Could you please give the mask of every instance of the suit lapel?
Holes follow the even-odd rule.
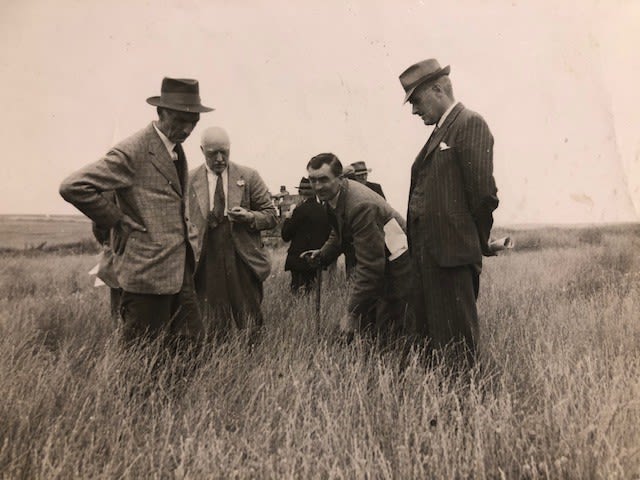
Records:
[[[426,147],[426,151],[423,158],[428,158],[429,156],[441,142],[450,126],[455,120],[458,115],[464,107],[461,103],[458,103],[449,114],[445,120],[443,124],[430,138],[427,143]]]
[[[153,164],[163,176],[167,179],[169,184],[178,194],[182,196],[182,190],[175,166],[165,146],[153,127],[153,125],[150,126],[151,131],[149,135],[149,151],[150,159]]]
[[[440,128],[431,135],[417,156],[412,166],[412,174],[411,179],[410,192],[413,191],[418,171],[425,165],[429,157],[440,143],[446,134],[448,130],[464,107],[461,103],[458,103],[449,114]]]
[[[240,171],[237,165],[229,161],[228,170],[228,179],[227,208],[230,209],[241,204],[242,199],[246,185],[244,185],[244,180]]]
[[[339,238],[342,239],[344,222],[345,209],[346,195],[349,189],[348,186],[348,180],[343,180],[340,188],[340,192],[336,206],[337,207],[333,210],[335,215],[337,226]]]
[[[194,172],[194,176],[192,186],[196,196],[199,208],[203,218],[206,219],[208,215],[210,202],[207,174],[205,165],[204,164]]]

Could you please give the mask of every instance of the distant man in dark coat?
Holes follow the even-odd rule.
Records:
[[[365,185],[372,190],[377,193],[381,196],[386,199],[380,184],[368,181],[368,175],[371,171],[371,169],[367,167],[365,161],[358,161],[351,164],[354,170],[354,179],[360,183]]]
[[[300,180],[299,193],[304,199],[298,206],[292,205],[292,209],[287,212],[281,227],[281,235],[283,240],[292,242],[289,247],[285,263],[285,271],[291,271],[291,291],[296,292],[309,292],[316,281],[317,269],[312,266],[300,256],[304,251],[319,249],[327,240],[331,230],[325,206],[317,199],[308,178],[304,177]]]
[[[484,118],[455,101],[449,76],[450,66],[441,68],[436,59],[430,59],[412,65],[400,75],[400,81],[405,91],[405,101],[412,104],[412,113],[421,117],[425,125],[436,125],[433,132],[413,163],[408,208],[408,233],[410,250],[415,269],[415,306],[420,335],[428,339],[432,348],[438,353],[444,346],[450,346],[456,365],[459,360],[472,364],[475,360],[479,328],[476,301],[478,294],[482,255],[492,255],[488,243],[493,220],[492,213],[498,206],[497,190],[493,175],[493,138]]]
[[[113,266],[118,285],[122,288],[121,311],[123,318],[123,332],[126,340],[155,337],[162,332],[170,333],[168,338],[199,341],[202,333],[202,322],[193,283],[193,274],[196,243],[196,232],[189,220],[186,204],[188,179],[188,169],[182,144],[189,136],[200,118],[200,113],[213,110],[201,104],[197,80],[164,78],[162,82],[161,95],[148,98],[146,102],[157,107],[158,120],[118,144],[101,159],[73,174],[62,182],[60,192],[63,198],[73,204],[98,225],[111,231],[111,244],[115,253]],[[115,191],[115,201],[110,201],[101,194],[106,191]]]
[[[265,183],[254,169],[230,162],[230,140],[225,130],[219,127],[211,127],[202,132],[201,147],[206,162],[191,173],[189,194],[191,217],[198,230],[198,244],[200,253],[197,264],[195,280],[197,292],[203,307],[205,327],[215,335],[224,336],[233,328],[247,329],[254,334],[263,323],[261,305],[263,294],[262,282],[268,277],[271,268],[268,254],[262,242],[260,231],[273,228],[276,224],[276,211]]]
[[[312,158],[307,166],[308,176],[318,198],[328,204],[329,220],[333,230],[323,246],[309,255],[309,260],[327,263],[339,255],[342,248],[342,239],[346,234],[352,238],[357,262],[352,278],[351,292],[348,302],[347,311],[341,322],[341,327],[347,331],[366,331],[400,333],[406,329],[407,304],[410,291],[408,287],[411,269],[405,232],[405,221],[382,197],[358,182],[341,178],[342,166],[338,158],[332,153],[323,153]]]

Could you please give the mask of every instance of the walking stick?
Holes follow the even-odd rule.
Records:
[[[316,330],[318,334],[320,331],[320,326],[321,304],[321,297],[322,275],[322,266],[318,266],[316,270],[316,307],[315,311],[316,315]]]

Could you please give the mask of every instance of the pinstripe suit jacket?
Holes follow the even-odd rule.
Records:
[[[493,174],[493,138],[485,121],[480,115],[467,109],[460,103],[455,106],[439,129],[434,132],[416,158],[412,168],[408,210],[408,238],[411,252],[419,246],[425,246],[440,267],[450,267],[481,263],[482,255],[491,255],[487,245],[493,221],[492,213],[498,205],[497,190]]]
[[[277,221],[275,208],[272,203],[268,188],[256,170],[229,162],[228,169],[227,209],[231,209],[235,206],[240,206],[254,213],[255,224],[250,226],[236,222],[232,223],[231,228],[232,240],[237,253],[253,272],[260,281],[264,281],[268,276],[271,268],[269,257],[261,238],[260,231],[275,227]],[[198,264],[204,250],[203,243],[208,225],[207,221],[210,203],[206,168],[204,164],[191,172],[189,189],[191,217],[198,232]]]
[[[104,157],[74,173],[63,181],[60,188],[60,194],[97,224],[106,228],[112,228],[125,214],[146,228],[146,232],[132,231],[124,251],[121,255],[115,255],[113,265],[119,286],[128,292],[148,294],[176,294],[182,287],[187,249],[196,249],[196,231],[186,215],[185,197],[172,158],[153,127],[150,123],[147,127],[121,142],[110,150]],[[111,190],[115,192],[115,202],[107,200],[100,193]],[[186,185],[188,180],[186,164],[182,184]]]

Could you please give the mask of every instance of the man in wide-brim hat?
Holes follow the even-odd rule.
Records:
[[[407,222],[409,246],[415,273],[414,283],[415,289],[416,333],[425,339],[434,352],[447,352],[456,366],[475,362],[479,329],[476,305],[482,257],[492,255],[488,242],[493,220],[492,213],[498,205],[497,190],[493,174],[493,137],[486,122],[479,114],[467,109],[454,99],[449,66],[441,67],[437,59],[428,59],[410,66],[399,77],[405,93],[404,102],[411,102],[413,114],[419,116],[426,125],[434,125],[434,130],[412,165]]]
[[[354,170],[354,179],[360,183],[366,186],[381,196],[386,199],[380,184],[373,182],[368,181],[368,175],[372,170],[371,168],[367,168],[366,162],[362,161],[358,161],[351,164],[351,166]]]
[[[200,113],[213,110],[201,104],[198,81],[193,79],[163,78],[160,95],[147,98],[148,103],[157,107],[158,119],[112,148],[104,157],[70,175],[60,185],[60,194],[99,226],[110,230],[114,255],[113,266],[118,285],[122,288],[121,311],[124,338],[128,342],[145,338],[154,338],[165,332],[169,339],[200,340],[202,333],[202,323],[193,283],[194,260],[197,256],[196,232],[189,220],[185,206],[188,169],[182,145],[199,121]],[[107,200],[101,193],[114,191],[115,202]]]
[[[298,190],[303,199],[301,203],[287,212],[281,228],[281,234],[284,241],[291,241],[285,263],[285,271],[291,271],[291,288],[293,292],[309,292],[317,279],[317,269],[312,266],[305,260],[299,257],[304,251],[319,249],[328,238],[331,229],[326,209],[318,200],[308,178],[303,177],[299,184]]]

